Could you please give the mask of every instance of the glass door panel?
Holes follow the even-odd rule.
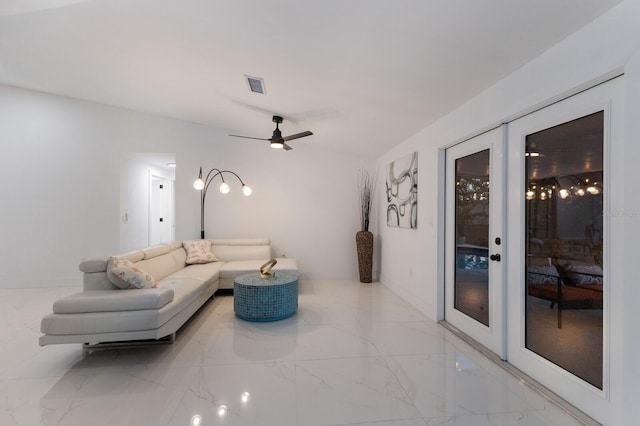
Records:
[[[455,160],[455,175],[456,191],[455,204],[456,252],[455,257],[456,261],[454,291],[454,308],[485,325],[489,327],[489,256],[488,252],[489,242],[489,217],[490,151],[487,149]]]
[[[526,176],[525,199],[525,216],[526,236],[524,273],[526,277],[525,347],[599,389],[603,388],[603,238],[603,190],[604,186],[603,157],[604,112],[601,111],[525,136],[525,169]]]

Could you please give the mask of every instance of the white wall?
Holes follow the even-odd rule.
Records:
[[[494,124],[506,121],[511,117],[605,74],[624,67],[627,86],[625,112],[626,127],[624,140],[617,143],[616,149],[624,150],[625,164],[615,164],[616,172],[626,182],[624,199],[612,200],[612,207],[630,212],[617,220],[624,220],[626,231],[622,241],[612,242],[624,246],[628,261],[623,271],[618,272],[616,285],[623,287],[624,306],[611,307],[617,310],[624,309],[625,324],[615,324],[612,356],[615,367],[614,377],[619,379],[612,390],[615,410],[609,424],[633,424],[640,414],[638,406],[640,383],[640,369],[637,362],[640,357],[639,322],[635,315],[640,298],[640,291],[636,281],[637,272],[635,256],[640,235],[640,191],[637,184],[637,162],[640,157],[640,145],[637,141],[640,130],[640,27],[640,3],[636,0],[624,2],[506,78],[379,158],[378,166],[381,173],[388,163],[413,151],[419,152],[419,211],[417,231],[388,228],[382,220],[378,230],[381,242],[381,281],[411,302],[434,320],[442,318],[441,275],[439,238],[443,235],[439,225],[442,221],[439,209],[443,196],[438,185],[442,149]],[[380,199],[378,205],[380,216],[385,210],[384,201]]]
[[[0,287],[46,286],[79,283],[80,276],[76,266],[85,257],[117,253],[119,246],[119,212],[120,154],[129,151],[155,151],[182,152],[197,151],[208,136],[204,127],[50,95],[0,85],[0,129],[4,166],[0,168],[3,207],[0,211],[0,225],[3,242],[0,254]],[[183,229],[196,222],[190,218],[198,211],[190,212],[191,204],[186,203],[179,220]],[[184,194],[177,194],[178,202],[183,202]],[[177,182],[183,179],[178,173]]]
[[[256,191],[250,199],[229,197],[224,200],[219,193],[210,192],[208,204],[210,236],[233,237],[263,236],[271,238],[278,254],[284,253],[299,260],[303,277],[351,278],[356,276],[354,237],[358,222],[355,186],[358,167],[374,164],[371,159],[306,148],[304,140],[296,141],[296,149],[288,152],[276,152],[253,141],[231,140],[223,130],[6,86],[0,86],[0,131],[4,164],[0,169],[0,188],[3,202],[0,211],[0,232],[3,242],[0,249],[0,288],[35,287],[80,284],[81,276],[77,267],[82,258],[117,254],[120,247],[120,155],[129,152],[176,152],[176,239],[199,238],[200,220],[199,193],[191,187],[199,166],[229,168],[238,172]],[[241,192],[231,183],[236,196]]]
[[[232,189],[226,196],[218,192],[219,178],[215,179],[207,194],[205,213],[205,229],[207,238],[221,238],[262,236],[271,238],[274,256],[296,257],[303,278],[316,277],[339,279],[358,277],[354,234],[359,230],[359,211],[357,183],[359,168],[373,167],[373,160],[348,154],[341,154],[309,146],[310,140],[301,139],[291,143],[294,149],[289,151],[274,150],[265,142],[229,138],[229,141],[219,142],[212,141],[202,155],[203,174],[213,167],[235,171],[254,192],[250,197],[243,197],[240,184],[235,177],[227,175],[225,179]],[[194,168],[192,172],[194,180],[198,170]]]
[[[640,132],[640,53],[636,53],[625,65],[625,92],[626,96],[625,115],[625,140],[621,155],[624,159],[624,163],[616,166],[621,168],[624,178],[624,197],[613,207],[619,209],[621,214],[611,220],[620,221],[624,229],[624,241],[614,243],[623,247],[624,257],[618,261],[624,265],[620,270],[620,280],[624,283],[622,294],[623,306],[617,306],[613,309],[623,309],[624,325],[620,338],[623,342],[620,351],[620,362],[624,367],[622,394],[624,411],[622,418],[632,424],[640,418],[640,373],[640,321],[637,314],[640,303],[640,286],[638,282],[638,245],[640,241],[640,188],[637,184],[638,180],[638,162],[640,158],[640,144],[638,140]]]

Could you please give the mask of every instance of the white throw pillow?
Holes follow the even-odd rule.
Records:
[[[186,264],[201,264],[219,261],[219,260],[211,250],[211,240],[189,240],[182,243],[187,253]]]
[[[157,288],[157,283],[152,275],[142,270],[129,260],[124,258],[112,257],[110,260],[110,273],[119,280],[111,280],[116,286],[122,289],[131,289],[135,288],[139,289],[146,288]]]

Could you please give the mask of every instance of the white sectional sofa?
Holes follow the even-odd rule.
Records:
[[[79,267],[83,275],[83,291],[58,300],[53,305],[53,313],[46,315],[41,322],[42,335],[39,340],[41,346],[66,343],[81,343],[88,347],[109,342],[152,341],[162,339],[173,341],[176,331],[208,300],[220,289],[233,289],[233,278],[245,273],[258,272],[260,266],[273,257],[269,239],[231,239],[227,240],[212,240],[212,250],[219,261],[202,264],[186,264],[187,253],[181,241],[134,251],[116,257],[130,260],[138,268],[151,275],[157,282],[157,288],[125,289],[117,288],[109,266],[109,257],[82,261]],[[298,271],[297,262],[290,258],[280,258],[273,271]]]

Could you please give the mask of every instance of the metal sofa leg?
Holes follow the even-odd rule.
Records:
[[[136,340],[130,341],[100,342],[102,343],[83,343],[83,351],[87,352],[96,350],[119,349],[123,349],[144,347],[164,345],[170,345],[174,343],[176,339],[176,332],[159,339]]]

